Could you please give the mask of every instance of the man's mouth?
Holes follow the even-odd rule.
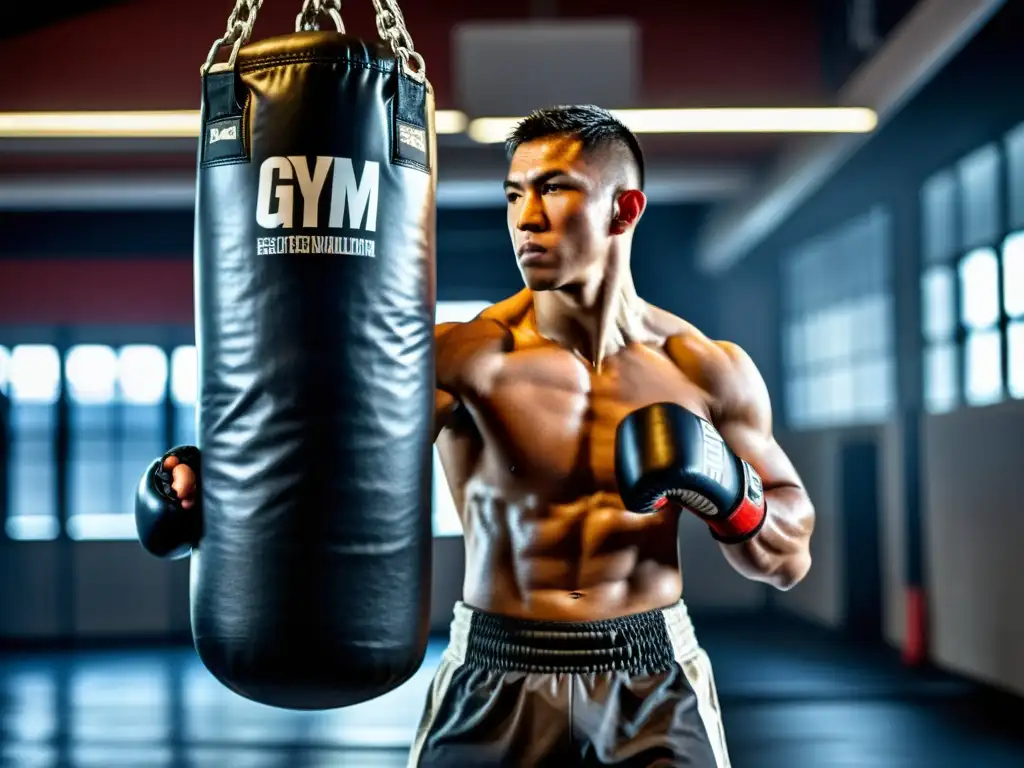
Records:
[[[548,253],[547,248],[535,243],[525,243],[518,248],[518,255],[520,263],[526,264],[538,260]]]

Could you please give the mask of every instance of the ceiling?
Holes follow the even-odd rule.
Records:
[[[513,115],[550,103],[591,102],[614,108],[715,107],[824,107],[846,104],[871,106],[878,87],[849,92],[852,83],[885,49],[909,11],[936,5],[950,19],[950,7],[976,20],[999,0],[920,0],[878,0],[885,11],[859,20],[844,12],[845,0],[788,0],[782,4],[752,0],[718,0],[714,3],[635,3],[627,5],[609,0],[537,0],[512,6],[468,0],[400,0],[407,25],[425,59],[440,109],[459,110],[470,116]],[[214,39],[222,34],[232,0],[48,0],[34,5],[31,19],[19,18],[23,3],[0,4],[0,112],[197,108],[198,68]],[[177,208],[192,207],[196,139],[46,139],[0,138],[0,210],[80,209],[84,207]],[[641,135],[650,167],[652,203],[678,203],[715,207],[719,228],[736,227],[731,218],[758,214],[755,204],[782,169],[796,178],[799,158],[810,144],[826,145],[831,137],[764,133]],[[440,205],[457,207],[500,204],[504,160],[499,145],[480,145],[464,135],[439,136]],[[260,38],[291,31],[300,0],[276,0],[263,4],[253,37]],[[375,34],[370,0],[343,2],[345,25],[351,33]],[[901,82],[891,68],[884,73],[890,82]],[[913,55],[922,60],[921,39]]]
[[[814,106],[830,104],[822,50],[822,17],[816,0],[790,0],[783,4],[765,4],[756,0],[720,0],[712,5],[635,3],[630,8],[609,0],[549,0],[505,6],[469,0],[400,0],[408,27],[425,59],[439,109],[455,109],[470,115],[517,115],[553,103],[597,103],[607,107]],[[196,109],[197,69],[214,39],[221,34],[233,0],[178,0],[169,16],[166,0],[46,0],[31,25],[16,20],[13,2],[0,18],[11,39],[0,48],[0,111]],[[652,202],[718,203],[740,194],[786,143],[785,135],[763,134],[642,135],[650,169]],[[93,178],[149,173],[186,198],[194,167],[194,140],[68,141],[0,140],[0,207],[5,178],[45,180],[64,173]],[[463,136],[439,136],[441,205],[479,204],[481,197],[502,204],[499,180],[505,167],[500,145],[481,145]],[[256,39],[290,31],[301,0],[264,2],[253,33]],[[341,6],[348,31],[376,36],[370,0],[350,0]],[[73,185],[54,196],[37,186],[36,194],[13,189],[7,197],[26,205],[75,197]],[[171,201],[177,196],[167,190],[156,197]],[[169,42],[153,45],[155,30]],[[141,203],[153,196],[127,195]]]
[[[126,2],[128,0],[49,0],[31,4],[31,13],[26,13],[27,4],[12,0],[5,4],[0,4],[0,39],[13,38],[56,24],[69,20],[74,17]]]

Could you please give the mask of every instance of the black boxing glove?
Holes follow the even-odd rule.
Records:
[[[711,423],[682,407],[671,403],[657,403],[630,413],[619,425],[616,436],[616,471],[620,494],[628,510],[640,512],[652,512],[673,501],[691,510],[707,523],[714,538],[724,543],[737,543],[750,539],[758,533],[766,517],[766,506],[761,478],[754,468],[734,454]]]
[[[190,554],[192,548],[197,546],[202,532],[202,518],[199,492],[200,460],[200,450],[193,446],[182,446],[172,450],[150,464],[140,480],[135,501],[135,518],[138,537],[145,550],[160,558],[179,559]],[[189,466],[197,476],[195,504],[190,508],[184,510],[173,487],[173,471],[164,468],[165,461],[171,457],[176,457],[180,463]]]

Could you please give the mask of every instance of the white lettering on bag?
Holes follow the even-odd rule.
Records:
[[[333,230],[345,229],[376,233],[380,179],[380,167],[377,161],[366,161],[358,177],[352,158],[316,156],[311,170],[308,158],[301,156],[275,156],[265,159],[260,168],[256,213],[257,224],[264,229],[320,228],[321,202],[325,189],[329,190],[327,227]],[[375,243],[373,239],[324,234],[258,238],[257,253],[334,253],[374,257]],[[331,186],[325,183],[333,170]],[[296,210],[301,204],[301,214]]]

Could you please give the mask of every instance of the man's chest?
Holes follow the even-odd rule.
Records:
[[[656,402],[674,402],[706,417],[708,410],[708,396],[684,375],[667,357],[655,350],[637,347],[608,360],[599,371],[566,350],[546,348],[507,353],[486,390],[475,394],[469,403],[490,457],[507,466],[516,477],[544,483],[559,483],[565,487],[615,490],[615,442],[618,426],[631,411]]]

